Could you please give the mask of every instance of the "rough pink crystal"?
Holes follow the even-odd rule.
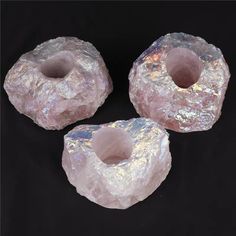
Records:
[[[83,41],[73,37],[60,37],[43,43],[35,48],[34,50],[23,55],[20,58],[9,71],[5,80],[4,87],[8,95],[11,102],[19,112],[24,114],[31,118],[34,122],[46,129],[60,129],[72,123],[92,116],[103,103],[108,95],[112,90],[112,83],[103,60],[99,53],[91,43]]]
[[[207,42],[201,38],[182,33],[172,33],[160,38],[151,45],[134,63],[129,75],[130,87],[129,94],[132,102],[137,112],[142,116],[151,118],[166,128],[180,132],[200,131],[210,129],[220,116],[222,106],[230,75],[228,67],[220,50]]]
[[[155,122],[149,119],[140,118],[124,121],[118,121],[111,123],[100,125],[81,125],[76,127],[67,134],[64,138],[64,150],[62,160],[62,165],[67,175],[69,182],[76,187],[77,192],[92,201],[104,207],[111,208],[125,209],[149,196],[161,183],[166,178],[171,166],[171,156],[169,150],[169,144],[167,132]]]

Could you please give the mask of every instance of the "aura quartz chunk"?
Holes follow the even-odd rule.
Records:
[[[74,37],[60,37],[40,44],[34,50],[22,55],[8,73],[5,80],[4,87],[9,97],[10,101],[20,113],[22,113],[29,117],[36,123],[46,129],[61,129],[66,126],[77,121],[93,116],[96,111],[104,102],[109,93],[112,91],[112,83],[107,69],[101,56],[94,46],[90,42],[85,42]]]
[[[64,149],[62,159],[62,165],[71,184],[75,186],[78,193],[92,201],[104,207],[109,208],[125,209],[146,198],[157,188],[166,177],[171,167],[171,155],[169,151],[168,133],[154,121],[144,118],[138,118],[126,121],[122,120],[111,123],[100,125],[81,125],[76,127],[64,136]]]
[[[134,63],[129,75],[129,84],[130,82],[129,92],[130,98],[137,112],[142,116],[150,118],[169,129],[180,132],[186,132],[208,130],[218,119],[221,113],[221,109],[230,76],[229,70],[221,51],[201,38],[182,33],[171,33],[159,38],[146,50],[141,55]]]

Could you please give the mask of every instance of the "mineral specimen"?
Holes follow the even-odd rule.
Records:
[[[149,196],[161,183],[166,178],[171,166],[171,156],[169,150],[168,133],[156,123],[149,119],[143,118],[138,118],[125,121],[118,121],[111,123],[100,125],[82,125],[78,126],[69,132],[64,138],[64,150],[62,160],[62,165],[67,175],[69,182],[76,187],[77,193],[102,206],[109,208],[125,209]]]
[[[103,103],[108,95],[112,90],[112,83],[103,60],[99,53],[91,43],[80,40],[74,37],[60,37],[43,43],[37,46],[34,50],[23,55],[20,58],[9,71],[5,80],[4,87],[8,95],[11,102],[19,112],[24,114],[31,118],[36,123],[46,129],[60,129],[72,123],[92,116]]]
[[[207,42],[201,38],[182,33],[172,33],[162,37],[156,41],[145,51],[141,55],[134,63],[129,75],[130,87],[129,92],[130,98],[137,112],[142,116],[150,118],[162,125],[166,128],[180,132],[185,132],[198,131],[210,129],[220,116],[222,106],[230,75],[228,67],[220,50]]]

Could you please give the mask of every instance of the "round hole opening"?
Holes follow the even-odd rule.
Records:
[[[43,62],[40,69],[43,74],[47,77],[52,78],[64,78],[72,69],[74,65],[73,58],[70,52],[61,52],[51,57]]]
[[[173,48],[168,54],[166,60],[166,66],[168,74],[172,77],[172,79],[177,86],[181,88],[187,88],[194,84],[199,80],[203,67],[202,62],[201,62],[199,57],[192,51],[188,49],[184,48]]]
[[[122,161],[130,158],[132,151],[133,147],[132,140],[129,134],[125,131],[119,128],[104,127],[100,129],[94,134],[94,135],[92,139],[92,147],[96,154],[100,160],[107,164],[117,164]]]

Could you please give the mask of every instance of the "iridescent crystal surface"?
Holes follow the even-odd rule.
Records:
[[[74,37],[60,37],[40,44],[34,50],[22,55],[8,73],[5,80],[4,87],[8,95],[11,102],[19,112],[24,114],[31,118],[34,122],[46,129],[61,129],[67,125],[92,116],[103,103],[108,95],[112,90],[112,83],[103,60],[99,53],[91,43],[80,40]]]
[[[230,75],[228,67],[220,50],[213,45],[208,43],[201,38],[182,33],[172,33],[161,37],[156,41],[146,50],[141,55],[134,63],[129,75],[130,86],[129,91],[130,98],[137,112],[142,116],[150,118],[162,125],[166,128],[180,132],[200,131],[210,129],[218,119],[221,113],[221,109],[228,83]]]
[[[102,125],[81,125],[76,127],[64,136],[64,148],[62,160],[62,165],[67,175],[69,182],[76,187],[77,193],[102,206],[109,208],[125,209],[149,196],[161,183],[166,178],[171,166],[171,156],[169,150],[169,142],[167,132],[155,122],[149,119],[143,118],[139,118],[126,121],[122,120]]]

